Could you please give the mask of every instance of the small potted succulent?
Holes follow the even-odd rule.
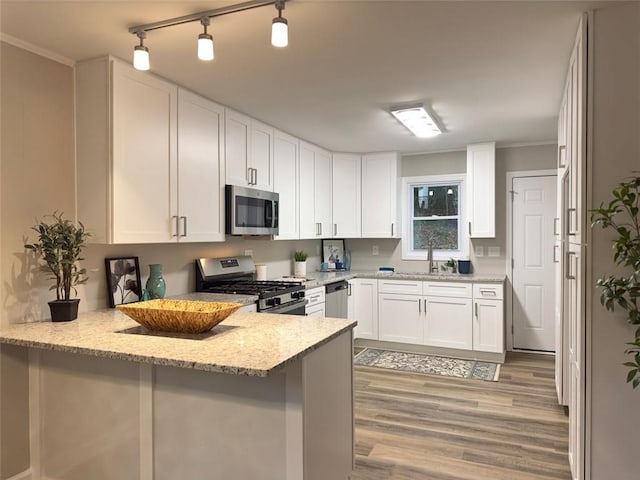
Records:
[[[294,276],[299,277],[306,277],[306,261],[308,257],[307,253],[303,251],[295,251],[294,256],[295,263],[294,264]]]
[[[90,234],[86,232],[82,223],[75,224],[63,218],[63,214],[55,212],[51,216],[52,222],[39,221],[32,229],[39,235],[37,241],[30,244],[25,244],[25,248],[32,250],[44,261],[40,266],[40,270],[44,273],[49,274],[48,278],[56,282],[49,288],[56,291],[56,300],[49,302],[52,321],[69,321],[77,318],[79,299],[70,297],[72,289],[77,294],[75,286],[87,283],[86,270],[78,268],[77,262],[84,259],[80,256]]]

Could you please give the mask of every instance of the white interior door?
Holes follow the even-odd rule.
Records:
[[[555,272],[553,257],[555,239],[553,229],[556,210],[556,176],[536,176],[514,177],[512,181],[513,198],[512,219],[512,249],[513,253],[512,274],[513,293],[512,304],[513,332],[513,348],[546,351],[555,351]]]

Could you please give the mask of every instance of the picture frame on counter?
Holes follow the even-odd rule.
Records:
[[[340,270],[344,269],[345,249],[345,243],[344,239],[322,239],[322,262],[327,264],[329,270]]]
[[[132,256],[130,257],[117,257],[105,258],[105,267],[106,273],[109,305],[112,309],[117,305],[139,302],[142,298],[142,289],[139,262],[138,256]]]

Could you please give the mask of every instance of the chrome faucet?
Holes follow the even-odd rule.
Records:
[[[428,244],[428,248],[427,259],[429,263],[428,264],[428,273],[432,273],[433,271],[434,266],[433,257],[433,243],[431,239]],[[436,268],[437,270],[437,265]]]

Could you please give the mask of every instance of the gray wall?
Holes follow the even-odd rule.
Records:
[[[507,172],[529,170],[556,169],[556,145],[496,148],[496,239],[477,239],[472,241],[471,258],[475,272],[490,273],[505,273],[506,267],[506,176]],[[347,248],[351,250],[353,268],[368,269],[376,269],[380,266],[393,266],[402,271],[426,271],[427,267],[426,261],[402,260],[402,246],[400,240],[358,239],[346,239]],[[466,173],[466,150],[452,152],[406,156],[402,157],[401,175],[406,176],[435,175],[461,173]],[[496,246],[500,248],[500,257],[486,257],[488,246]],[[474,249],[478,245],[484,246],[485,256],[475,258]],[[371,248],[376,244],[379,248],[379,256],[373,256]]]
[[[609,313],[600,305],[598,292],[593,288],[596,279],[614,273],[611,244],[614,235],[597,227],[592,231],[591,252],[587,257],[587,271],[591,270],[591,276],[587,278],[587,292],[591,294],[590,305],[587,304],[587,329],[591,344],[587,348],[587,370],[590,374],[591,428],[591,451],[586,460],[591,467],[591,479],[637,480],[638,476],[638,446],[640,442],[640,389],[633,390],[625,381],[627,369],[621,364],[629,358],[624,354],[625,344],[633,339],[634,329],[626,323],[624,312]],[[591,186],[591,209],[609,199],[616,184],[640,169],[640,4],[636,2],[625,6],[606,8],[595,11],[593,67],[594,77],[592,148],[592,167],[587,178]]]

